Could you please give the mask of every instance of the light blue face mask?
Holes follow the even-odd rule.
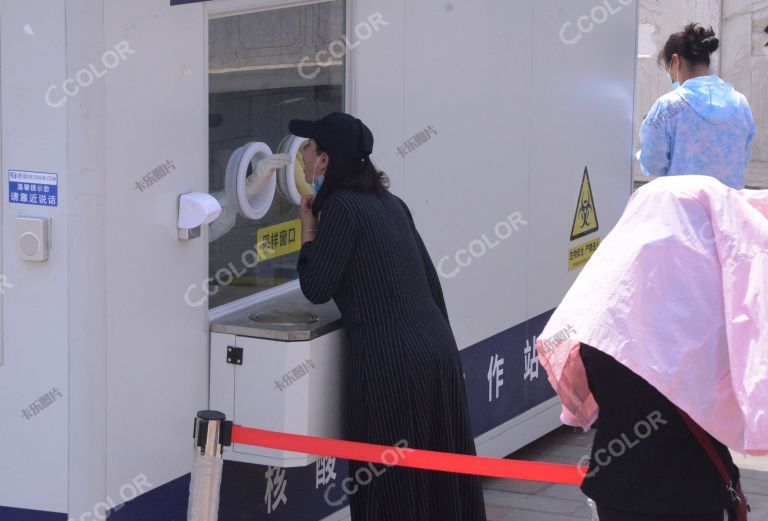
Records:
[[[679,82],[676,82],[674,81],[669,73],[667,73],[669,80],[672,86],[675,90],[680,87],[680,86]]]
[[[316,161],[315,165],[313,169],[313,179],[314,179],[312,187],[313,195],[317,195],[324,180],[325,175],[315,176],[315,172],[320,158],[318,157]]]
[[[313,183],[312,189],[314,195],[317,195],[324,180],[325,177],[326,176],[322,175],[317,177]]]

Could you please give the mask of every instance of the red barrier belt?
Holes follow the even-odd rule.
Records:
[[[573,485],[580,485],[587,472],[587,468],[567,465],[492,458],[408,448],[407,446],[396,447],[284,433],[244,427],[234,425],[232,429],[232,442],[249,445],[359,461],[414,468],[493,477]]]

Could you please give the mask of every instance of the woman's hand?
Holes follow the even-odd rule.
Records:
[[[302,229],[302,244],[314,239],[317,229],[317,219],[312,212],[312,204],[314,199],[314,195],[305,195],[302,199],[300,207],[300,217]]]

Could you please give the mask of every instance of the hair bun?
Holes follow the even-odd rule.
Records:
[[[691,56],[697,56],[705,53],[710,55],[717,50],[719,46],[719,39],[715,37],[715,33],[712,27],[706,28],[696,23],[692,23],[685,27],[684,36],[688,44],[688,50]]]
[[[712,36],[707,38],[706,38],[701,41],[702,48],[707,52],[711,54],[715,52],[719,47],[719,38]]]

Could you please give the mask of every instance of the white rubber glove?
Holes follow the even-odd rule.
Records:
[[[268,181],[271,175],[274,175],[275,171],[281,168],[288,166],[291,162],[291,157],[285,153],[280,154],[274,154],[258,161],[256,173],[247,177],[245,182],[246,192],[246,197],[250,198],[260,192]]]
[[[211,194],[218,201],[222,208],[221,214],[213,222],[209,224],[209,230],[208,241],[212,242],[229,232],[234,226],[236,222],[237,210],[230,202],[227,197],[226,192],[221,191]]]

